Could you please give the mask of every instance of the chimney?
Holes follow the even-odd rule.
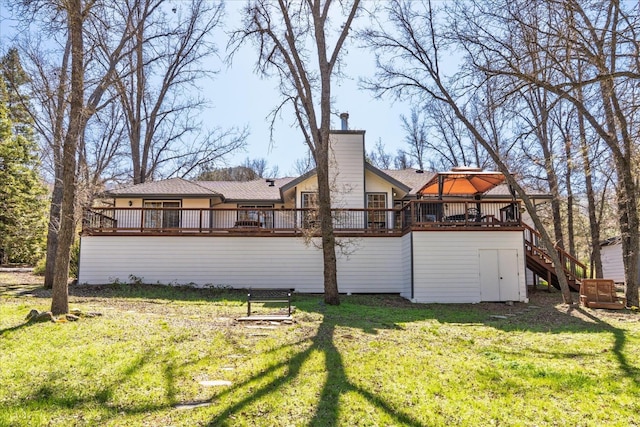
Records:
[[[341,124],[341,130],[345,131],[349,129],[348,126],[348,124],[349,114],[345,112],[340,114]]]

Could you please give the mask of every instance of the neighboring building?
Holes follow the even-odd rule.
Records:
[[[521,207],[497,174],[465,169],[443,174],[414,170],[380,170],[365,162],[364,131],[340,130],[331,133],[332,157],[330,167],[334,227],[341,244],[338,250],[338,287],[342,293],[396,293],[415,302],[433,302],[526,301],[525,267],[537,250],[535,232],[521,221]],[[86,211],[81,243],[79,283],[95,284],[128,281],[133,277],[149,283],[212,285],[239,288],[291,288],[298,292],[323,293],[323,262],[317,234],[317,183],[315,170],[299,177],[238,182],[187,181],[179,178],[147,183],[110,191],[114,207]],[[454,195],[452,178],[491,181],[491,190]],[[433,194],[432,188],[439,188],[439,194]]]
[[[626,283],[622,253],[622,242],[620,236],[616,236],[600,242],[603,274],[603,278],[611,279],[618,283]],[[639,269],[639,281],[640,279],[640,267]]]

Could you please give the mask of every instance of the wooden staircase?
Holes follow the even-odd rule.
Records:
[[[522,224],[524,228],[524,237],[526,256],[526,266],[535,274],[544,279],[553,286],[559,289],[559,283],[553,263],[550,258],[546,249],[542,246],[540,233],[525,224]],[[559,256],[570,288],[575,291],[579,291],[582,279],[586,278],[587,270],[586,266],[579,261],[570,254],[557,246],[556,248]]]

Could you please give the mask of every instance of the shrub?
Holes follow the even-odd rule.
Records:
[[[79,266],[80,246],[79,241],[76,241],[71,248],[69,268],[69,276],[77,280],[79,271]],[[34,274],[39,275],[44,275],[46,267],[46,255],[38,260],[34,268]]]

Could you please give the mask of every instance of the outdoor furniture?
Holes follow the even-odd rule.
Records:
[[[451,215],[445,217],[445,221],[450,222],[480,222],[482,218],[480,211],[476,208],[469,208],[466,213]]]
[[[591,308],[620,309],[625,309],[625,299],[617,296],[615,285],[614,281],[609,279],[583,279],[580,288],[580,303],[584,306]]]
[[[517,210],[517,206],[513,203],[510,204],[500,209],[501,222],[517,222],[518,220]]]
[[[259,221],[255,220],[240,220],[236,221],[234,226],[237,228],[259,228],[261,225]]]
[[[285,289],[255,289],[253,290],[249,290],[247,297],[247,302],[248,306],[247,317],[251,317],[251,304],[256,302],[265,303],[287,303],[287,316],[291,316],[291,290]]]

